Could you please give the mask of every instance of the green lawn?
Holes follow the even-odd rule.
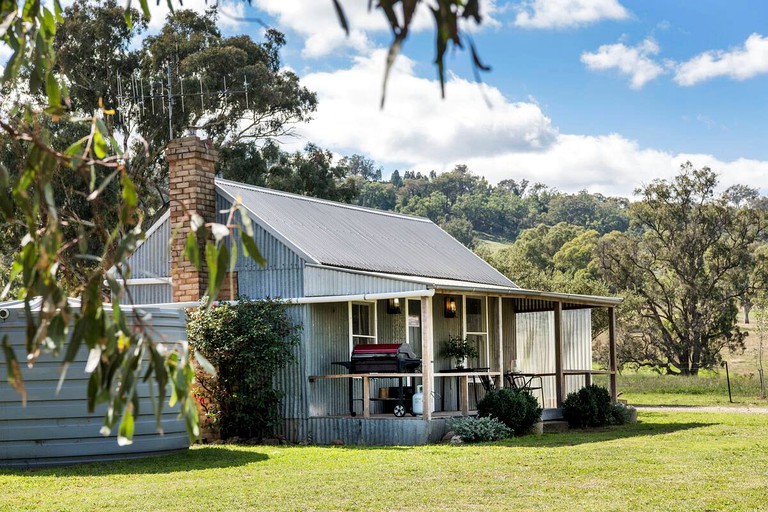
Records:
[[[768,401],[760,399],[759,381],[755,375],[731,375],[731,387],[733,403],[729,402],[727,382],[724,374],[705,373],[696,377],[686,377],[649,373],[626,371],[617,377],[617,389],[621,394],[620,398],[627,400],[629,404],[638,405],[712,406],[731,407],[768,407]],[[594,382],[607,387],[607,377],[597,377]]]
[[[246,447],[222,446],[199,447],[182,454],[158,458],[31,471],[0,471],[1,510],[500,510],[760,510],[768,503],[768,414],[640,413],[640,424],[594,431],[531,436],[491,445],[362,448],[346,447]]]

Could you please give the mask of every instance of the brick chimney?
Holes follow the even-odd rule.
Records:
[[[182,302],[197,301],[206,294],[208,283],[208,272],[205,264],[200,272],[184,257],[187,234],[190,228],[190,215],[195,212],[203,217],[206,222],[215,222],[216,212],[215,202],[216,198],[214,178],[218,153],[209,141],[193,136],[174,139],[166,147],[166,157],[169,165],[170,211],[171,233],[174,237],[171,246],[171,275],[174,302]],[[201,244],[201,261],[205,261],[203,248]]]

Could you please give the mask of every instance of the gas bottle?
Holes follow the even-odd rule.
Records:
[[[422,415],[423,413],[424,400],[423,387],[422,385],[416,385],[416,392],[412,398],[412,410],[415,415]]]

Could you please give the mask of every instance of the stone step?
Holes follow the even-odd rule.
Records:
[[[548,421],[543,421],[543,433],[558,433],[567,432],[569,428],[567,421],[557,420],[552,420]]]
[[[563,408],[545,408],[542,412],[541,417],[542,421],[559,420],[563,420]]]

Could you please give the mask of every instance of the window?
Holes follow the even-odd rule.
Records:
[[[464,307],[465,315],[465,332],[467,340],[476,346],[479,356],[475,361],[470,361],[469,364],[479,367],[490,367],[489,363],[490,359],[488,339],[487,318],[487,297],[465,297]]]
[[[376,320],[375,303],[353,302],[350,306],[351,330],[352,345],[363,344],[372,344],[376,343]]]
[[[475,297],[466,297],[466,319],[467,323],[466,327],[467,333],[485,333],[485,318],[483,305],[484,299]]]
[[[406,301],[407,305],[407,318],[406,320],[407,340],[411,348],[417,355],[421,356],[421,305],[420,300],[410,299]]]

